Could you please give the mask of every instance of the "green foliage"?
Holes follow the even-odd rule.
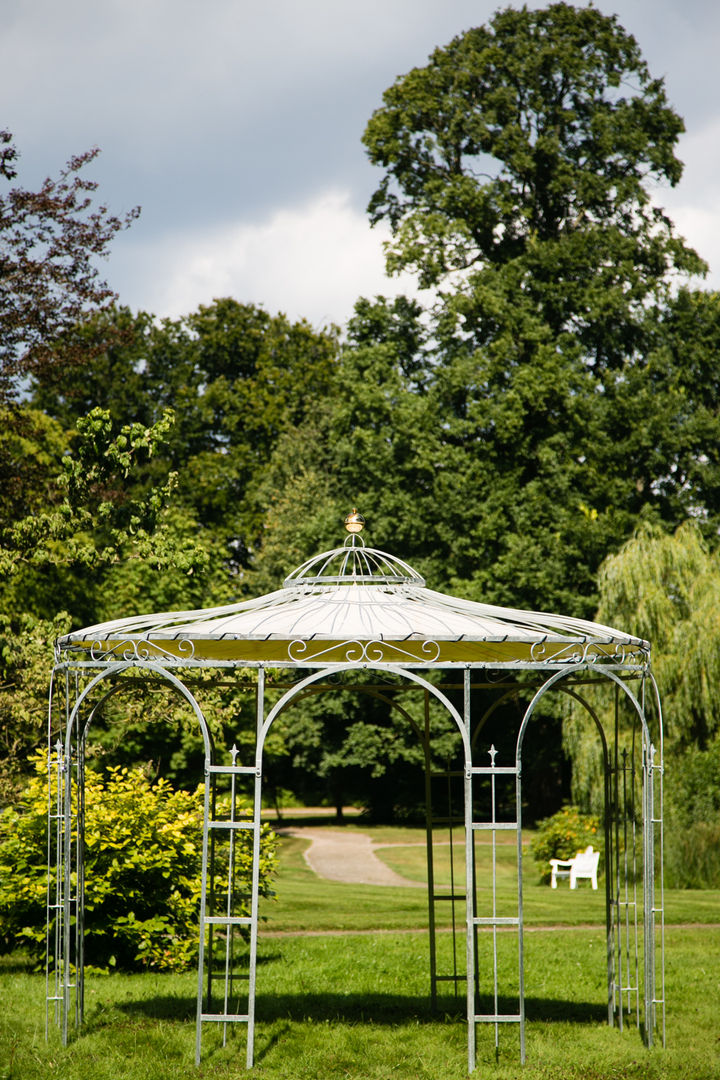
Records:
[[[204,565],[208,558],[199,544],[174,543],[171,529],[163,522],[163,514],[176,481],[171,473],[160,486],[132,494],[128,491],[129,479],[166,439],[173,424],[173,413],[167,409],[160,420],[148,428],[135,422],[115,430],[108,412],[97,408],[78,421],[74,448],[57,462],[59,470],[50,486],[48,506],[8,522],[0,536],[0,578],[9,581],[7,607],[32,608],[40,574],[47,575],[41,587],[46,595],[59,574],[81,571],[86,596],[89,582],[87,570],[96,571],[130,559],[150,560],[155,567],[172,565],[176,572],[189,573]],[[67,581],[60,586],[67,592]]]
[[[85,780],[85,859],[86,877],[85,954],[88,965],[126,969],[183,970],[197,959],[202,849],[202,788],[193,793],[173,790],[166,780],[151,783],[141,769],[110,768],[105,778],[88,769]],[[0,938],[6,950],[22,945],[39,961],[44,957],[47,874],[47,819],[48,771],[44,754],[36,757],[36,775],[28,784],[17,808],[7,808],[0,818]],[[241,829],[236,844],[236,887],[238,895],[249,892],[252,857],[252,835]],[[263,827],[261,838],[260,887],[263,896],[272,896],[271,881],[275,866],[275,838],[268,825]],[[220,888],[222,866],[217,870]],[[248,915],[247,904],[240,913]]]
[[[8,131],[0,131],[0,405],[3,409],[20,395],[20,378],[31,372],[52,372],[60,364],[77,364],[91,352],[90,340],[77,335],[77,327],[90,312],[104,308],[115,296],[99,276],[96,260],[107,253],[112,238],[138,216],[137,207],[122,218],[110,214],[106,206],[92,207],[92,196],[98,185],[84,176],[82,171],[99,155],[97,149],[72,157],[56,180],[47,178],[36,193],[16,186],[2,190],[17,178],[18,152]]]
[[[46,739],[47,724],[49,671],[54,640],[70,628],[67,616],[63,614],[44,620],[25,615],[13,618],[0,613],[0,763],[0,807],[11,802],[18,795],[26,777],[28,756]]]
[[[665,880],[669,887],[694,889],[720,888],[720,738],[715,738],[704,751],[694,747],[670,757],[665,790]]]
[[[145,546],[171,490],[173,478],[161,489],[151,492],[143,499],[127,499],[120,489],[138,458],[152,455],[173,424],[170,411],[151,429],[138,424],[127,425],[114,435],[109,414],[98,409],[77,421],[78,438],[75,453],[64,455],[61,460],[54,506],[44,512],[33,513],[13,522],[2,535],[0,573],[11,577],[23,565],[44,568],[63,562],[83,566],[111,563],[119,557],[118,546],[129,542]]]
[[[673,239],[667,218],[651,206],[646,187],[649,177],[675,185],[683,170],[673,151],[684,124],[667,102],[662,80],[652,79],[634,38],[623,30],[615,17],[562,2],[535,10],[507,8],[498,11],[487,26],[473,28],[431,54],[428,64],[401,77],[384,93],[384,105],[374,113],[363,136],[371,161],[387,170],[369,206],[372,222],[388,219],[395,237],[389,248],[390,269],[417,269],[421,285],[434,284],[450,272],[507,263],[527,253],[543,252],[536,264],[546,287],[550,282],[550,257],[558,280],[553,299],[559,314],[564,304],[574,307],[588,284],[597,290],[606,285],[604,330],[627,305],[620,282],[634,256],[638,276],[652,288],[662,275],[664,257],[695,269],[698,258]],[[614,236],[628,240],[623,259],[613,268],[608,257]],[[591,248],[596,252],[596,274],[584,276]],[[573,287],[565,297],[559,283],[565,278]],[[593,334],[589,321],[577,328]],[[640,287],[630,301],[636,303],[643,291]]]
[[[282,315],[270,315],[261,308],[224,297],[178,320],[156,321],[143,312],[134,316],[124,308],[114,309],[86,328],[89,334],[109,339],[109,347],[82,373],[68,369],[51,380],[36,379],[33,398],[39,407],[69,426],[98,406],[108,412],[116,427],[138,421],[148,427],[158,422],[170,404],[177,420],[160,453],[133,482],[141,488],[169,470],[177,473],[177,496],[183,509],[212,533],[228,576],[235,576],[235,588],[263,529],[253,494],[264,473],[266,462],[284,435],[303,423],[330,391],[334,379],[338,349],[336,330],[314,331],[304,319],[293,324]]]
[[[576,806],[566,806],[540,823],[531,843],[530,850],[541,871],[541,882],[546,883],[550,882],[551,870],[548,861],[552,858],[564,860],[572,858],[580,851],[592,845],[595,850],[602,852],[604,848],[604,839],[600,819],[594,815],[584,814]]]
[[[678,887],[717,887],[720,858],[720,665],[720,558],[703,539],[701,523],[688,521],[670,535],[659,527],[643,525],[617,554],[606,559],[599,576],[601,602],[596,616],[600,622],[621,627],[651,642],[653,669],[662,696],[664,732],[665,818],[665,852],[668,881]],[[573,796],[585,805],[599,807],[602,799],[602,781],[595,728],[584,709],[574,703],[567,713],[564,725],[564,741],[573,762]],[[614,696],[597,688],[584,694],[605,725],[614,723]],[[652,738],[660,747],[651,697],[647,697]],[[620,743],[629,739],[628,722],[620,716]]]

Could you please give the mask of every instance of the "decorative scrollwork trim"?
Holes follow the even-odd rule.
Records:
[[[569,643],[563,647],[558,643],[549,642],[545,639],[532,644],[530,652],[531,661],[536,663],[549,662],[558,662],[570,664],[599,664],[610,663],[623,665],[630,664],[644,664],[648,659],[643,649],[629,643],[617,642],[600,642],[594,641]]]
[[[326,647],[312,650],[308,641],[296,638],[288,647],[288,658],[295,662],[304,662],[315,661],[331,654],[340,655],[343,661],[351,663],[374,663],[387,662],[404,658],[426,662],[436,662],[440,656],[440,645],[431,639],[418,642],[418,649],[414,651],[402,647],[397,643],[378,639],[364,642],[356,639],[332,643]]]
[[[93,641],[90,647],[90,655],[93,660],[104,660],[112,658],[121,658],[126,661],[140,660],[141,661],[162,658],[172,660],[190,660],[194,658],[195,652],[195,645],[189,638],[178,638],[172,643],[176,646],[173,650],[162,647],[158,642],[147,639],[126,639],[118,641],[109,646],[107,642],[100,640]]]

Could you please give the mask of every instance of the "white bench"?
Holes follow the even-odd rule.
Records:
[[[551,859],[551,885],[552,889],[557,889],[557,878],[562,877],[570,877],[570,889],[576,889],[578,879],[590,879],[593,890],[597,890],[597,874],[599,859],[599,852],[595,851],[592,846],[588,846],[584,851],[579,851],[573,859],[567,860]]]

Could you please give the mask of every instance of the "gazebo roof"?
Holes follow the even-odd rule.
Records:
[[[156,613],[106,622],[67,634],[57,642],[60,653],[84,653],[96,660],[140,659],[175,662],[190,661],[313,665],[329,663],[394,663],[420,665],[463,663],[506,665],[602,663],[641,664],[647,661],[649,643],[615,629],[588,621],[552,614],[500,607],[462,599],[428,589],[423,578],[405,562],[388,553],[365,546],[361,537],[353,535],[340,547],[318,554],[290,574],[281,589],[252,600],[208,609]]]

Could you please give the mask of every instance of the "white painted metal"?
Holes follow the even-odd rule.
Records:
[[[259,598],[219,608],[157,614],[110,621],[70,633],[57,642],[62,655],[89,654],[91,658],[163,658],[243,661],[340,662],[446,662],[559,662],[573,664],[587,660],[598,662],[644,663],[649,647],[641,639],[604,625],[548,613],[531,612],[463,600],[427,589],[421,576],[389,553],[363,547],[360,537],[352,536],[350,545],[321,554],[288,577],[282,589]]]
[[[71,1007],[69,977],[72,956],[82,951],[70,941],[70,886],[74,854],[83,855],[73,832],[72,783],[74,725],[82,702],[106,678],[133,669],[161,674],[192,705],[204,734],[206,754],[206,787],[195,1059],[200,1062],[202,1024],[247,1023],[247,1067],[252,1067],[254,1052],[261,796],[264,741],[275,718],[299,693],[333,673],[376,671],[415,685],[439,700],[455,721],[463,743],[466,847],[466,967],[469,1071],[476,1066],[476,1024],[485,1020],[496,1028],[511,1021],[520,1025],[522,1061],[525,1054],[521,815],[521,756],[523,735],[538,701],[570,675],[591,671],[614,682],[635,708],[643,735],[643,882],[652,881],[656,841],[661,832],[661,764],[656,764],[644,710],[625,681],[648,672],[649,643],[613,628],[564,616],[486,605],[433,592],[410,566],[387,553],[366,547],[355,535],[345,545],[315,557],[288,576],[282,589],[260,598],[218,608],[165,613],[115,620],[68,634],[58,642],[56,671],[66,676],[66,715],[60,748],[64,769],[62,828],[57,828],[58,899],[63,904],[47,941],[57,940],[54,967],[57,989],[52,988],[48,962],[48,1010],[54,1001],[67,1042]],[[231,961],[226,951],[224,1004],[221,1011],[203,1011],[205,928],[224,924],[229,934],[238,918],[230,911],[221,916],[207,911],[207,884],[211,872],[209,836],[214,826],[210,785],[216,775],[242,773],[254,775],[252,895],[250,925],[250,961],[248,1013],[231,1013],[228,988]],[[256,750],[254,764],[216,765],[206,722],[192,694],[173,671],[240,667],[257,672]],[[474,766],[471,733],[471,674],[488,672],[535,672],[542,681],[522,720],[514,766]],[[493,838],[501,830],[515,831],[518,855],[518,916],[476,912],[472,858],[473,836],[484,827]],[[657,989],[656,926],[660,925],[662,950],[662,894],[657,904],[653,886],[644,885],[643,903],[645,1020],[650,1039],[656,1020],[664,1028],[664,988]],[[514,822],[473,820],[473,777],[490,776],[492,788],[500,776],[515,778],[517,812]],[[519,1005],[517,1013],[499,1012],[497,930],[512,925],[518,931]],[[493,1013],[478,1015],[475,1004],[475,937],[479,927],[489,927],[494,940]],[[445,694],[418,672],[463,670],[463,716],[459,714]],[[302,675],[265,716],[265,667],[281,668]],[[81,1022],[82,967],[80,963],[75,1020]],[[620,920],[614,913],[611,927],[620,941]],[[71,693],[68,674],[72,673],[79,686]],[[57,733],[50,723],[49,746]],[[48,927],[54,920],[48,899]],[[620,978],[617,997],[626,991]]]

